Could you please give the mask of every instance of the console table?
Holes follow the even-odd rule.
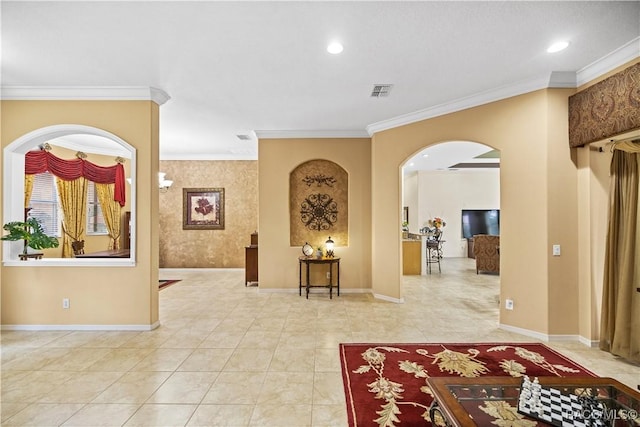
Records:
[[[429,411],[431,420],[438,419],[446,425],[456,427],[471,427],[495,425],[495,419],[479,408],[485,405],[493,403],[501,403],[501,407],[517,409],[520,390],[521,378],[508,377],[489,377],[471,378],[449,377],[430,377],[427,382],[433,393],[434,399]],[[538,377],[541,385],[558,389],[564,393],[580,394],[585,393],[595,396],[616,413],[637,414],[640,403],[640,393],[611,378],[593,377]],[[543,422],[522,414],[522,418],[538,426],[548,426]],[[628,424],[614,424],[618,426]]]
[[[337,295],[340,295],[340,257],[324,257],[320,258],[300,256],[299,258],[299,295],[301,296],[303,285],[302,275],[303,263],[306,267],[306,298],[308,299],[310,288],[317,287],[329,288],[330,299],[332,299],[332,293],[333,287],[337,285]],[[310,264],[323,264],[329,266],[329,283],[326,285],[310,285]],[[335,263],[337,267],[336,280],[336,285],[334,285],[334,281],[333,266]]]

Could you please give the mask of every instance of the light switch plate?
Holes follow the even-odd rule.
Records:
[[[553,256],[560,256],[561,254],[561,248],[559,244],[554,244],[553,247],[552,252],[553,250]]]

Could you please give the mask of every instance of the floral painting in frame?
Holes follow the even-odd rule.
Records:
[[[224,188],[183,188],[183,229],[198,229],[207,230],[224,229],[225,222],[224,207],[225,203],[224,198]]]

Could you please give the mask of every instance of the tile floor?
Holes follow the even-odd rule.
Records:
[[[330,301],[326,293],[313,293],[308,300],[295,293],[259,293],[257,287],[244,287],[242,270],[163,270],[162,278],[183,280],[160,292],[161,327],[151,332],[2,332],[1,425],[7,426],[346,426],[346,411],[339,364],[338,342],[470,342],[535,341],[531,338],[497,329],[499,276],[475,275],[473,259],[444,259],[442,274],[405,277],[405,304],[397,304],[376,300],[369,295],[344,293]],[[617,360],[609,354],[572,342],[550,344],[563,354],[602,376],[611,376],[635,388],[640,378],[640,367]]]

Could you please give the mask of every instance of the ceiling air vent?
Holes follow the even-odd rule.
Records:
[[[237,134],[236,136],[239,140],[246,141],[251,140],[251,139],[250,135],[244,134]]]
[[[370,96],[376,98],[389,96],[390,91],[393,85],[391,84],[375,84],[372,91]]]

